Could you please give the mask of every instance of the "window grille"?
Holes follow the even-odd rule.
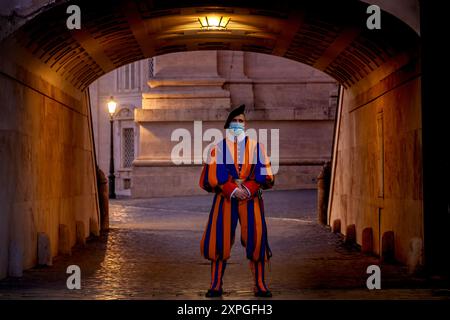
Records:
[[[152,78],[154,75],[154,67],[153,58],[149,58],[149,78]]]
[[[126,168],[130,168],[132,167],[132,163],[134,159],[134,129],[132,128],[124,128],[123,131],[123,167]]]

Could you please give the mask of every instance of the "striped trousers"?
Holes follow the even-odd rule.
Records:
[[[265,262],[271,258],[272,254],[268,241],[267,228],[264,213],[264,208],[263,199],[257,197],[244,201],[233,198],[231,200],[227,199],[221,194],[216,194],[214,198],[210,214],[201,243],[201,253],[207,259],[211,260],[211,289],[218,290],[222,287],[224,274],[234,241],[235,235],[235,230],[239,220],[241,228],[241,243],[246,249],[246,253],[254,279],[255,290],[264,291],[268,290],[265,280]]]

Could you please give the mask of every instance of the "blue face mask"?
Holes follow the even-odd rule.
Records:
[[[234,135],[237,136],[244,132],[245,128],[244,124],[236,122],[231,122],[229,126],[229,128]]]

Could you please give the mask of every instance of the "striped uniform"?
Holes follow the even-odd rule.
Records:
[[[226,261],[230,256],[231,248],[234,242],[236,225],[239,219],[241,227],[241,243],[246,249],[246,255],[250,262],[250,267],[255,277],[255,289],[263,291],[267,290],[264,280],[264,263],[269,260],[272,255],[268,241],[266,221],[265,223],[263,199],[258,189],[270,189],[274,183],[274,177],[271,170],[270,161],[264,149],[263,145],[246,136],[242,141],[224,139],[211,148],[207,162],[204,164],[199,183],[204,190],[215,193],[209,217],[201,242],[201,254],[207,259],[211,260],[211,289],[220,290],[222,286],[222,278],[226,265]],[[248,190],[251,195],[248,199],[242,200],[231,196],[237,185],[234,179],[242,179],[242,185]]]

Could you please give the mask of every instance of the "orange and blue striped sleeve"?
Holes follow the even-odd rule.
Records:
[[[262,189],[269,189],[273,187],[275,179],[272,172],[270,159],[267,155],[264,145],[258,142],[257,147],[257,161],[254,172],[255,176],[255,182],[259,184]]]
[[[255,167],[252,173],[249,177],[243,184],[249,191],[251,196],[252,197],[256,196],[257,192],[260,188],[263,189],[267,189],[271,188],[274,184],[274,176],[271,169],[271,165],[270,160],[266,153],[263,145],[257,142],[256,146],[256,150],[257,158]]]
[[[215,145],[211,150],[207,159],[203,166],[202,171],[200,178],[199,184],[201,188],[209,192],[214,192],[218,193],[221,192],[226,198],[230,199],[232,193],[237,186],[235,182],[233,182],[230,176],[226,167],[225,161],[217,161],[223,158],[223,150],[220,145]]]

